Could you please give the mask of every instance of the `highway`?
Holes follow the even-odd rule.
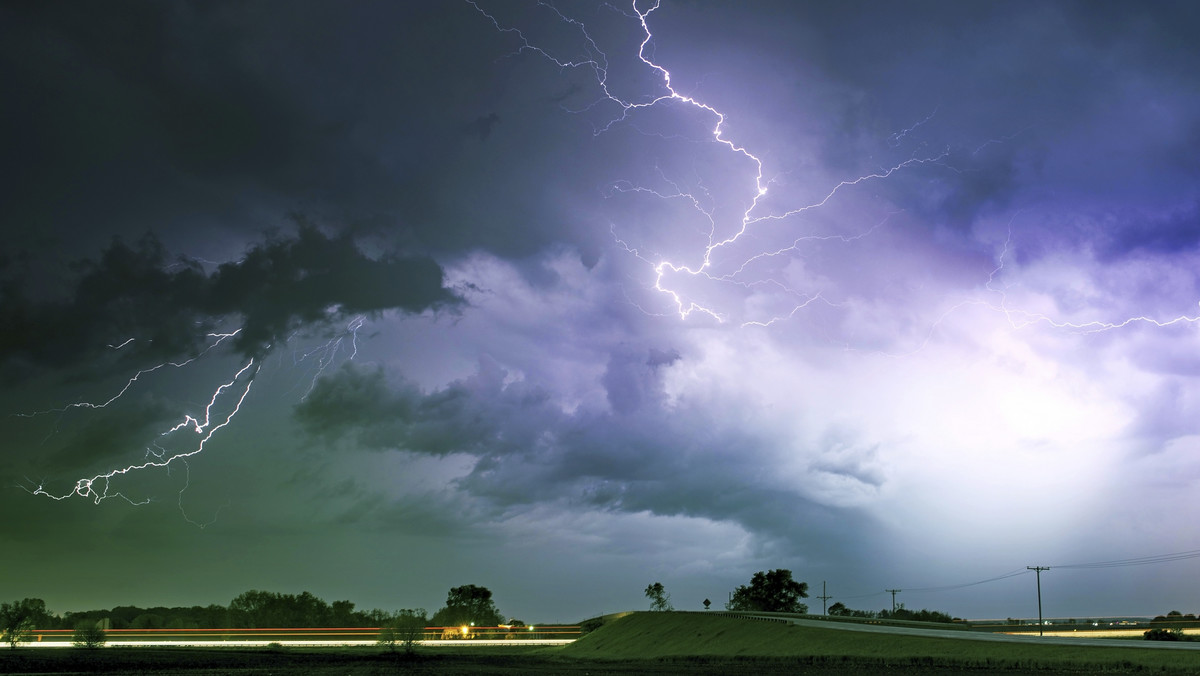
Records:
[[[283,628],[237,629],[106,629],[106,647],[264,647],[273,644],[300,647],[374,646],[378,644],[380,628]],[[464,632],[457,628],[429,627],[422,633],[425,637],[417,643],[423,646],[452,646],[456,647],[493,646],[564,645],[577,639],[580,634],[578,626],[556,625],[517,630],[500,627],[473,627]],[[35,630],[27,641],[17,645],[23,648],[52,648],[73,647],[73,630]],[[469,633],[469,638],[447,638],[461,633]]]
[[[746,613],[725,613],[760,620],[782,622],[809,627],[870,633],[882,633],[941,638],[1016,643],[1029,643],[1078,646],[1082,645],[1162,649],[1200,650],[1200,642],[1138,641],[1104,641],[1101,637],[1067,636],[1062,632],[1048,632],[1043,636],[1027,633],[995,633],[968,631],[960,629],[931,629],[836,621],[825,621],[790,617],[785,615]]]
[[[272,644],[293,647],[331,647],[374,646],[378,645],[378,640],[284,640],[272,641],[236,640],[158,640],[132,641],[119,640],[106,642],[104,647],[265,647]],[[458,640],[438,640],[418,640],[417,645],[426,646],[479,647],[486,646],[510,646],[514,647],[531,645],[558,646],[569,644],[577,639],[538,639],[516,640],[490,639]],[[75,647],[70,640],[48,640],[18,644],[17,648],[70,648]]]

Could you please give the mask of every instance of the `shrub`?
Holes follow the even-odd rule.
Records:
[[[96,649],[104,646],[106,642],[107,638],[106,632],[97,623],[85,621],[76,625],[73,635],[73,643],[75,647],[90,649]]]
[[[397,644],[402,645],[406,653],[411,654],[415,651],[415,646],[421,639],[429,620],[424,609],[401,609],[394,614],[386,625],[381,628],[377,643],[391,651],[396,651]]]
[[[1155,628],[1144,632],[1144,640],[1159,641],[1177,641],[1184,640],[1182,630],[1177,628],[1173,629]]]
[[[581,635],[585,635],[599,628],[605,624],[605,617],[596,617],[583,621],[579,626]]]

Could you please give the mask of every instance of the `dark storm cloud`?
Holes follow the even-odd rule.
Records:
[[[146,396],[119,409],[108,409],[66,422],[67,412],[55,412],[58,419],[53,430],[38,442],[38,466],[42,471],[74,472],[82,468],[100,468],[117,458],[128,457],[130,450],[146,446],[145,439],[159,436],[164,423],[173,422],[176,412],[171,409],[168,402],[151,396]]]
[[[430,258],[391,255],[372,258],[364,255],[350,235],[329,236],[303,223],[294,237],[278,237],[250,248],[241,260],[221,265],[210,275],[197,263],[183,259],[170,263],[163,245],[148,235],[132,247],[117,239],[98,260],[77,263],[78,277],[68,299],[32,299],[15,279],[7,280],[0,306],[0,358],[11,368],[34,365],[60,367],[88,361],[108,351],[125,367],[129,358],[191,356],[212,339],[205,334],[232,320],[241,327],[234,343],[243,354],[257,356],[287,339],[289,333],[357,314],[373,314],[392,309],[410,313],[458,305],[458,296],[443,287],[443,269]],[[113,350],[113,346],[135,338],[130,349]]]
[[[1108,203],[1173,200],[1190,191],[1200,177],[1194,149],[1200,122],[1193,112],[1198,89],[1189,65],[1200,58],[1200,47],[1183,36],[1200,18],[1194,2],[1162,2],[1139,4],[1109,2],[780,3],[775,10],[790,20],[764,27],[756,11],[728,12],[719,6],[697,4],[687,12],[655,14],[661,59],[669,59],[679,82],[697,82],[698,95],[735,111],[728,124],[754,148],[772,149],[797,143],[796,129],[804,130],[832,177],[855,177],[913,158],[946,157],[871,186],[870,193],[921,216],[925,226],[968,237],[981,218],[1051,200],[1070,205],[1100,197]],[[674,30],[684,30],[694,40],[711,46],[704,52],[668,40]],[[746,80],[724,90],[712,73],[746,74]],[[794,157],[770,155],[771,165],[788,166]],[[777,120],[760,132],[758,116]],[[744,100],[747,89],[759,93],[752,105]],[[1109,193],[1100,196],[1091,191],[1102,184]]]
[[[435,261],[427,257],[410,257],[391,255],[376,259],[366,257],[348,234],[330,238],[313,228],[302,225],[296,238],[270,242],[251,249],[241,261],[221,265],[212,276],[207,309],[213,314],[237,314],[245,318],[235,344],[248,353],[261,353],[292,331],[328,319],[332,311],[341,316],[395,309],[410,313],[458,304],[460,298],[443,287],[443,271]]]
[[[474,468],[454,482],[458,487],[505,510],[555,502],[583,509],[693,517],[736,522],[767,539],[791,542],[792,551],[807,552],[806,538],[819,538],[825,543],[841,540],[829,527],[834,516],[854,521],[862,518],[851,511],[823,505],[794,488],[762,474],[759,462],[781,442],[770,435],[714,419],[699,408],[666,406],[661,397],[661,375],[656,370],[680,359],[673,352],[620,350],[612,357],[604,379],[613,411],[563,410],[548,391],[524,382],[505,383],[506,373],[486,359],[477,374],[426,394],[404,378],[390,378],[385,371],[348,365],[321,380],[296,411],[297,419],[310,434],[326,443],[444,456],[455,452],[475,457]],[[852,473],[877,486],[883,479],[858,464],[849,462],[815,468],[822,472]],[[613,370],[629,369],[622,378],[613,377]]]
[[[426,395],[413,384],[404,380],[392,387],[382,369],[366,370],[347,363],[334,375],[323,378],[296,411],[299,421],[310,434],[329,440],[349,437],[362,446],[379,449],[400,449],[429,454],[467,453],[480,456],[514,454],[533,445],[546,417],[556,417],[547,392],[526,386],[503,387],[504,371],[486,359],[477,376],[447,384],[445,388]],[[497,418],[504,420],[502,432]]]
[[[146,236],[134,247],[117,240],[95,261],[83,261],[75,264],[75,280],[67,299],[38,298],[39,289],[28,289],[18,278],[8,279],[0,311],[0,357],[6,365],[70,366],[93,359],[131,337],[139,339],[133,352],[144,351],[159,357],[184,354],[194,349],[204,334],[193,327],[197,312],[205,297],[206,278],[197,266],[184,263],[172,271],[163,247],[154,239]]]
[[[102,244],[88,233],[168,232],[167,244],[217,251],[291,211],[388,228],[394,238],[436,253],[483,248],[513,256],[526,256],[569,233],[541,211],[552,194],[525,190],[527,175],[574,192],[593,190],[595,183],[573,162],[570,173],[552,168],[560,159],[545,149],[590,143],[590,138],[563,135],[586,123],[562,113],[534,118],[527,98],[540,102],[559,88],[518,72],[519,62],[501,59],[508,41],[467,3],[395,3],[189,2],[153,3],[123,1],[104,5],[10,4],[0,10],[0,133],[5,150],[0,156],[0,198],[12,241],[34,247],[44,237],[77,257]],[[494,46],[495,54],[479,58],[482,45]]]

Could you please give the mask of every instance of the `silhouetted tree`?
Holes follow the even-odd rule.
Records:
[[[129,624],[129,628],[134,629],[158,629],[163,628],[165,622],[163,617],[159,614],[146,612],[139,615],[132,620]]]
[[[726,605],[726,610],[741,611],[807,613],[807,605],[800,602],[801,598],[807,598],[807,583],[794,581],[791,571],[786,569],[778,569],[755,573],[749,586],[743,585],[734,590],[731,600]]]
[[[355,604],[347,600],[334,601],[331,605],[330,618],[330,622],[331,626],[346,627],[354,626],[356,619],[354,611]]]
[[[1151,629],[1143,633],[1144,640],[1157,641],[1179,641],[1184,640],[1184,635],[1182,629],[1176,628],[1160,628]]]
[[[871,611],[853,609],[846,606],[841,602],[837,602],[829,606],[827,610],[828,615],[833,616],[867,618],[873,618],[877,616],[877,612]]]
[[[229,622],[236,628],[290,627],[329,627],[336,616],[334,609],[329,604],[307,591],[294,595],[251,590],[240,595],[232,600],[229,607]],[[347,617],[354,605],[347,601],[338,602],[339,610]]]
[[[445,627],[456,626],[496,626],[503,622],[503,618],[492,600],[492,592],[485,587],[471,584],[452,588],[448,593],[446,605],[436,613],[430,621],[432,625]]]
[[[661,582],[655,582],[647,586],[644,593],[647,598],[651,600],[650,610],[655,611],[665,611],[674,610],[670,602],[670,595],[666,591]]]
[[[1177,610],[1173,610],[1168,612],[1165,616],[1159,615],[1153,618],[1150,623],[1152,627],[1160,628],[1164,627],[1171,628],[1179,628],[1192,627],[1196,625],[1196,616],[1192,614],[1184,614]]]
[[[46,610],[44,601],[36,598],[27,598],[20,601],[0,603],[0,639],[10,644],[10,648],[15,648],[17,644],[28,640],[33,629],[40,625],[49,625],[51,619]]]
[[[943,612],[924,609],[916,611],[905,608],[903,604],[899,604],[894,611],[884,609],[875,614],[877,618],[884,619],[914,621],[924,622],[953,623],[954,620],[952,616]]]

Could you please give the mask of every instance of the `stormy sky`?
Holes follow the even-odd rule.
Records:
[[[641,590],[660,580],[681,610],[721,602],[756,571],[783,567],[852,608],[881,609],[896,600],[965,617],[1036,617],[1033,566],[1052,566],[1041,579],[1047,616],[1197,612],[1196,560],[1091,568],[1054,567],[1197,551],[1195,493],[1200,477],[1200,184],[1200,11],[1190,2],[794,2],[530,3],[445,1],[0,3],[0,383],[0,598],[43,597],[51,609],[225,603],[246,589],[312,593],[369,608],[440,607],[450,586],[487,585],[502,613],[531,621],[567,621],[647,605]]]

